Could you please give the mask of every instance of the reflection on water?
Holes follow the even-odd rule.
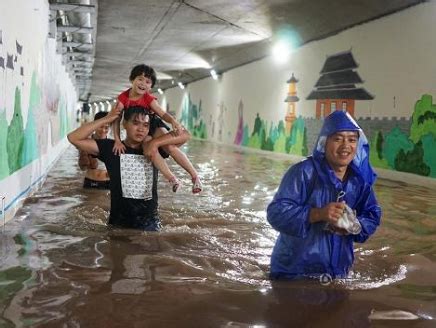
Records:
[[[295,325],[333,327],[350,325],[360,327],[375,326],[409,327],[412,321],[422,327],[433,326],[436,310],[436,196],[434,190],[383,180],[377,182],[376,191],[384,212],[382,226],[366,244],[355,244],[356,262],[351,278],[324,285],[317,282],[286,282],[272,283],[267,279],[269,260],[276,234],[265,221],[265,208],[273,196],[283,174],[291,162],[280,155],[257,153],[199,141],[193,141],[184,149],[199,167],[205,186],[203,194],[191,195],[188,176],[176,165],[171,166],[184,181],[184,187],[175,195],[164,181],[160,182],[160,211],[164,228],[161,233],[144,233],[133,230],[109,229],[105,226],[109,205],[108,192],[81,189],[83,175],[76,165],[77,152],[71,147],[52,170],[42,189],[27,200],[12,222],[8,223],[0,238],[0,326],[91,327],[285,327]]]

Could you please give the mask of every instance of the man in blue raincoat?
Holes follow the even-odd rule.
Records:
[[[374,233],[380,222],[381,210],[377,202],[373,189],[376,176],[369,163],[369,145],[363,131],[348,113],[341,111],[334,111],[325,120],[312,156],[292,166],[285,174],[277,192],[267,209],[267,218],[272,227],[280,232],[272,253],[270,278],[275,279],[321,278],[327,276],[333,278],[345,278],[354,261],[353,242],[364,242]],[[352,234],[336,226],[344,212],[345,204],[353,210],[361,228],[357,234]]]

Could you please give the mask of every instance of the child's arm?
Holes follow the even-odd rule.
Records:
[[[122,103],[118,101],[116,105],[112,108],[111,112],[118,115],[118,118],[112,123],[112,127],[115,143],[112,151],[117,155],[120,155],[125,152],[125,147],[120,138],[120,120],[121,122],[120,114],[124,107]]]
[[[176,133],[177,134],[182,131],[185,130],[183,126],[171,115],[163,110],[162,108],[156,100],[153,100],[150,105],[151,110],[156,114],[163,120],[168,123],[171,124],[173,129]]]

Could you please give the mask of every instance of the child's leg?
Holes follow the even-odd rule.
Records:
[[[188,158],[185,153],[181,151],[178,147],[179,143],[173,143],[171,144],[165,144],[160,146],[183,168],[190,174],[193,183],[193,187],[192,189],[193,193],[197,193],[201,192],[202,188],[201,180],[199,178],[198,173],[191,162]],[[164,138],[167,140],[179,141],[185,139],[186,135],[182,138],[176,137],[166,137],[173,133],[167,133],[165,128],[158,128],[153,136],[153,140],[158,142],[158,139]],[[189,139],[190,137],[189,132],[185,131]],[[184,143],[185,141],[181,142]]]
[[[154,165],[169,182],[172,186],[172,188],[173,192],[177,192],[177,191],[181,185],[180,181],[178,180],[169,168],[164,158],[163,159],[159,152],[158,152],[152,156],[151,160]],[[146,143],[143,143],[143,148],[145,147]]]

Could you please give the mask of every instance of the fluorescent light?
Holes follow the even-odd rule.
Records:
[[[211,75],[214,80],[218,80],[218,76],[217,72],[213,69],[211,69],[210,72]]]
[[[178,82],[178,85],[182,90],[186,88],[185,87],[182,82]]]
[[[277,63],[283,63],[288,61],[293,50],[293,49],[292,45],[288,42],[282,40],[278,42],[273,46],[272,53],[274,58]]]
[[[164,93],[162,89],[160,88],[159,88],[156,90],[160,93],[158,94],[163,94]]]

